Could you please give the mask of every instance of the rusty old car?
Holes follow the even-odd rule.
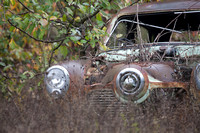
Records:
[[[90,94],[95,91],[100,93],[96,93],[96,96],[103,94],[107,94],[110,99],[116,99],[124,103],[130,102],[137,103],[141,103],[151,96],[151,92],[155,89],[164,89],[166,90],[175,88],[183,90],[190,96],[192,96],[198,100],[200,99],[200,35],[199,31],[200,27],[200,0],[170,0],[170,1],[146,3],[142,4],[135,4],[121,10],[111,18],[107,27],[107,31],[108,35],[104,37],[104,45],[108,50],[101,50],[97,57],[89,60],[67,61],[54,65],[47,69],[45,76],[45,82],[47,90],[54,98],[61,97],[65,95],[84,94]]]

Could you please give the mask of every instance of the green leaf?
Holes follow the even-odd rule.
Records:
[[[85,36],[85,39],[88,40],[89,40],[89,36]]]
[[[10,43],[9,44],[9,45],[12,50],[16,48],[17,46],[17,45],[14,40],[15,39],[11,39]]]
[[[39,4],[34,0],[32,0],[33,4],[35,5]]]
[[[39,81],[37,85],[39,88],[41,85],[42,81]]]
[[[37,12],[37,6],[35,5],[33,5],[33,8],[34,12]]]
[[[79,41],[83,44],[88,43],[86,42],[88,41],[84,40]]]
[[[41,18],[42,20],[42,16],[38,13],[34,14],[34,17],[40,20]]]
[[[13,26],[11,26],[9,30],[9,31],[14,32],[12,31],[16,28]]]
[[[12,65],[7,65],[9,66],[5,66],[3,70],[3,71],[7,71],[8,69],[12,68]]]
[[[71,36],[70,39],[75,42],[81,39],[79,36]]]
[[[67,19],[66,14],[64,14],[63,17],[63,18],[64,23]]]
[[[96,18],[98,21],[102,21],[102,18],[99,12],[96,16]]]
[[[99,27],[102,27],[105,23],[102,21],[98,21],[97,19],[97,23]]]
[[[42,29],[41,28],[40,33],[38,37],[39,39],[43,39],[44,35],[46,31],[47,30]]]
[[[33,37],[37,38],[37,31],[36,29],[33,33]]]
[[[11,4],[14,5],[15,5],[15,0],[10,0]]]
[[[4,0],[3,3],[4,6],[9,6],[10,2],[10,0]]]
[[[0,65],[4,67],[7,65],[3,62],[0,62]]]
[[[115,10],[119,10],[121,8],[116,4],[111,4],[111,8]]]
[[[73,16],[73,12],[68,6],[67,8],[66,6],[67,12],[69,15]]]
[[[102,0],[102,7],[106,9],[110,9],[110,4],[108,0]]]
[[[39,27],[36,32],[36,36],[38,37],[41,31]],[[35,33],[34,32],[34,34],[35,34]]]
[[[102,10],[100,11],[104,18],[105,17],[107,19],[108,19],[112,16],[111,15],[107,13]]]
[[[27,76],[23,74],[22,75],[21,73],[20,78],[25,79],[27,79]]]
[[[21,49],[15,49],[15,54],[17,58],[17,59],[21,59],[21,52],[22,54]]]
[[[89,42],[91,46],[93,49],[96,45],[97,40],[93,39]]]
[[[68,53],[68,50],[66,46],[60,46],[59,49],[60,52],[63,57],[66,57]]]
[[[23,22],[22,29],[25,30],[28,26],[29,22],[29,18],[25,18]]]
[[[86,6],[79,4],[78,3],[79,9],[79,11],[84,14],[87,12],[87,7],[89,6],[85,5]]]
[[[33,30],[35,27],[35,23],[32,23],[29,27],[27,31],[31,34]]]

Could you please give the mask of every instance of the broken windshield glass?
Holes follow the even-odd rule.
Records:
[[[200,13],[199,11],[197,12],[193,11],[191,12],[172,12],[155,14],[151,14],[139,16],[139,21],[136,21],[135,15],[129,16],[124,16],[118,19],[118,20],[112,30],[111,30],[109,38],[107,43],[106,43],[109,48],[114,49],[121,47],[124,47],[128,45],[139,44],[151,43],[162,42],[181,41],[182,42],[195,42],[199,41],[199,24],[200,20],[199,17]]]

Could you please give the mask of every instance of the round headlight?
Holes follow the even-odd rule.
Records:
[[[200,65],[199,63],[196,67],[194,74],[195,81],[197,90],[200,90]]]
[[[116,86],[123,94],[128,95],[136,95],[142,91],[144,86],[145,82],[143,75],[140,71],[134,68],[126,68],[119,72],[118,76],[117,74],[116,82]]]
[[[51,67],[46,71],[45,80],[45,82],[47,90],[50,94],[51,95],[55,98],[58,98],[62,96],[66,93],[69,88],[70,80],[68,71],[62,66],[56,65]]]
[[[148,84],[149,86],[149,81],[147,75],[147,73],[143,70],[141,68],[141,71],[135,68],[126,68],[122,70],[117,74],[115,81],[116,81],[116,83],[114,89],[115,95],[116,93],[117,98],[123,102],[126,102],[131,101],[136,103],[140,103],[144,101],[149,95]]]

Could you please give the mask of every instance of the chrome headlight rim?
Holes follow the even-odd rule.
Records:
[[[141,92],[142,92],[145,85],[145,79],[142,73],[142,72],[135,68],[126,68],[122,70],[121,70],[118,74],[116,78],[116,86],[118,91],[121,91],[119,92],[127,96],[133,96],[137,95]],[[130,74],[133,78],[131,79],[136,81],[133,82],[137,82],[136,83],[135,87],[130,90],[131,89],[126,90],[128,89],[124,87],[121,82],[126,80],[124,80],[127,76],[127,75],[129,76]]]
[[[58,98],[61,97],[68,91],[70,83],[70,77],[69,73],[66,68],[60,65],[56,65],[52,66],[46,70],[45,79],[46,88],[49,94],[53,96],[54,98]],[[65,79],[64,82],[64,87],[59,87],[53,86],[48,83],[48,74],[53,70],[55,69],[60,70],[61,70],[63,74],[64,77],[60,76],[63,78],[61,79]]]
[[[195,69],[194,76],[195,81],[197,90],[200,91],[200,64],[198,64]]]

